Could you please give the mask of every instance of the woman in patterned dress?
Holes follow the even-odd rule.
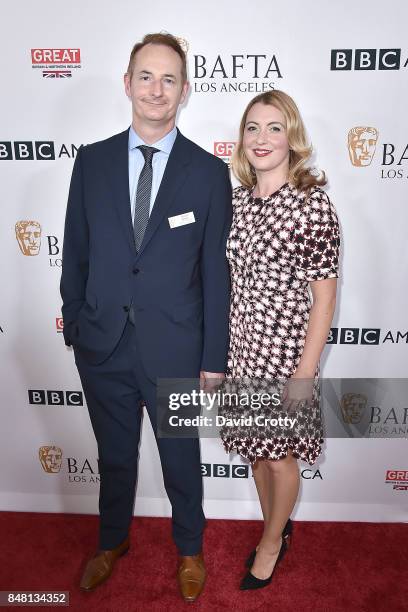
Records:
[[[227,250],[231,271],[232,289],[228,378],[285,379],[284,406],[293,409],[309,408],[316,411],[316,383],[319,373],[319,360],[327,338],[335,308],[339,247],[339,228],[335,210],[322,186],[326,184],[324,172],[318,177],[307,165],[312,153],[301,117],[295,102],[286,93],[275,90],[258,95],[248,104],[241,121],[239,138],[232,161],[232,169],[242,185],[235,189],[233,199],[234,215]],[[297,458],[313,464],[321,452],[322,433],[317,416],[313,412],[311,428],[302,423],[287,437],[248,437],[248,432],[236,426],[222,428],[221,435],[224,447],[228,452],[234,450],[251,462],[264,519],[264,530],[260,542],[247,561],[248,572],[241,583],[241,589],[260,588],[269,584],[275,567],[286,552],[286,537],[291,529],[290,516],[298,496],[300,478]]]

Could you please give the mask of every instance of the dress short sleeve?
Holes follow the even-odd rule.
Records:
[[[339,259],[340,237],[339,225],[336,211],[327,194],[321,188],[314,188],[305,203],[300,210],[300,214],[295,224],[294,239],[294,246],[296,277],[301,280],[313,281],[331,278],[337,278],[339,274]]]

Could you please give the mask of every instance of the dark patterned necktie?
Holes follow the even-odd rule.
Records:
[[[145,232],[149,218],[151,192],[153,172],[152,163],[153,155],[159,150],[152,147],[142,145],[137,147],[142,153],[146,162],[143,167],[138,180],[135,204],[134,221],[134,233],[136,250],[139,251]]]

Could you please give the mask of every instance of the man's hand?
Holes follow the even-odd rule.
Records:
[[[200,389],[206,392],[210,392],[215,390],[219,386],[225,377],[225,373],[215,373],[203,371],[200,371]]]

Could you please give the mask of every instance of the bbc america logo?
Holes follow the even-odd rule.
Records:
[[[249,466],[241,464],[219,464],[201,463],[201,475],[204,477],[232,478],[249,479]],[[313,480],[317,478],[323,481],[323,477],[319,469],[314,470],[308,468],[301,470],[301,478],[307,480]]]
[[[389,342],[393,344],[404,343],[408,343],[408,331],[403,332],[388,330],[382,338],[380,328],[331,328],[329,334],[326,344],[338,344],[355,345],[359,344],[364,345],[377,345]]]
[[[33,405],[41,405],[60,406],[64,405],[71,406],[83,406],[83,393],[79,391],[44,390],[28,390],[29,403]]]
[[[331,51],[331,62],[330,69],[334,71],[369,70],[399,70],[401,66],[401,49],[395,48],[389,49],[335,49]],[[408,63],[408,58],[402,67],[406,67]]]
[[[63,144],[57,147],[53,141],[0,141],[0,160],[24,160],[31,160],[46,161],[64,158],[75,159],[79,146],[72,144],[67,145]]]
[[[201,473],[203,477],[207,477],[242,478],[248,478],[249,472],[249,468],[247,465],[233,464],[217,464],[201,463]]]
[[[377,345],[379,344],[381,330],[377,328],[336,328],[331,328],[328,338],[327,344],[354,344]]]

